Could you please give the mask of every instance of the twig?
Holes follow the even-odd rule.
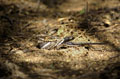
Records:
[[[38,2],[36,3],[38,3],[36,11],[37,13],[40,7],[40,0],[38,0]]]

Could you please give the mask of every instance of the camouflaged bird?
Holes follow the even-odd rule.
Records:
[[[46,42],[42,42],[38,43],[37,47],[40,49],[49,49],[47,50],[52,49],[59,47],[62,43],[63,44],[71,46],[76,46],[89,45],[102,45],[107,43],[95,43],[85,42],[87,43],[83,42],[77,42],[79,43],[73,42],[69,42],[75,38],[71,36],[68,37],[66,37],[58,41]]]
[[[69,36],[67,37],[66,37],[60,40],[56,41],[43,42],[38,43],[37,47],[41,49],[51,49],[56,48],[62,44],[72,40],[75,38],[73,36]]]

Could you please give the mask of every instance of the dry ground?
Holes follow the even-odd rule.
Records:
[[[86,1],[80,0],[41,0],[40,4],[38,4],[37,0],[0,0],[0,57],[0,70],[2,74],[0,75],[0,79],[105,79],[103,78],[110,79],[119,79],[120,69],[120,0],[88,0],[88,7]],[[64,46],[59,49],[53,49],[49,50],[45,49],[40,49],[36,47],[39,41],[51,41],[63,38],[67,36],[74,36],[75,38],[72,42],[97,42],[106,43],[103,45],[95,45],[73,46]]]

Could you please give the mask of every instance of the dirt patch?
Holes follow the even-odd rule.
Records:
[[[33,0],[15,0],[11,1],[7,0],[1,0],[0,7],[0,46],[0,71],[5,74],[0,75],[0,79],[9,79],[7,78],[16,79],[31,79],[35,78],[40,79],[81,79],[79,78],[86,79],[119,79],[120,69],[120,54],[119,56],[120,48],[120,15],[119,13],[120,9],[119,0],[109,0],[111,1],[103,0],[89,0],[87,5],[87,1],[85,2],[81,0],[59,0],[61,1],[53,0],[41,0],[41,2]],[[37,44],[47,42],[54,42],[60,44],[58,41],[63,41],[61,40],[68,36],[72,36],[75,38],[69,42],[69,46],[67,42],[62,44],[58,47],[51,47],[50,49],[46,49],[38,48]],[[103,44],[93,44],[71,45],[70,46],[71,42],[79,44],[84,43],[105,43]]]

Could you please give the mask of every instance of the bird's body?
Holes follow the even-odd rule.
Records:
[[[40,42],[37,46],[38,48],[45,49],[52,49],[57,47],[64,43],[65,43],[74,39],[75,38],[71,36],[67,36],[69,37],[66,37],[57,41],[53,41],[45,42]]]
[[[73,42],[68,42],[74,39],[75,38],[71,36],[67,36],[69,37],[66,37],[60,40],[56,41],[46,42],[42,42],[37,45],[38,48],[43,49],[51,49],[59,47],[62,43],[63,44],[71,46],[76,46],[89,45],[102,45],[106,43],[98,43],[84,42],[77,42],[79,43]]]

